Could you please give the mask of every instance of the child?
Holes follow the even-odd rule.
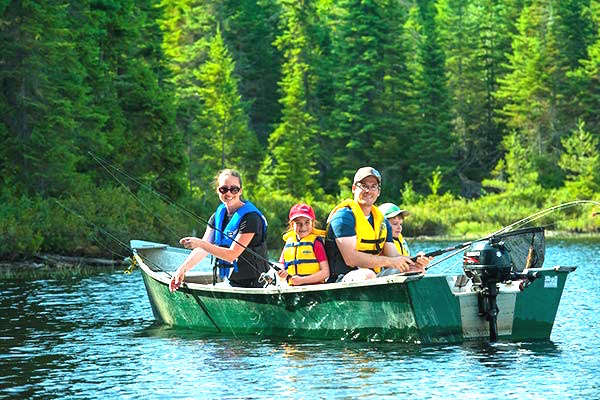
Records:
[[[325,231],[314,228],[315,216],[314,210],[308,204],[298,203],[291,208],[289,214],[289,230],[283,235],[283,239],[286,243],[281,254],[280,261],[285,268],[278,272],[279,277],[288,280],[289,285],[301,285],[323,283],[329,278],[329,267],[323,242]]]
[[[379,206],[379,210],[383,213],[385,217],[389,222],[392,228],[392,234],[395,245],[400,255],[410,256],[410,252],[407,244],[402,234],[403,224],[404,218],[410,214],[407,211],[399,208],[398,206],[392,203],[385,203]]]

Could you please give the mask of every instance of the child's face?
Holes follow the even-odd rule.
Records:
[[[402,231],[403,223],[403,216],[404,215],[400,214],[396,216],[388,219],[389,222],[392,228],[392,234],[394,238],[398,237]]]
[[[312,232],[312,220],[308,218],[304,217],[296,217],[292,222],[294,231],[300,240],[305,237]]]

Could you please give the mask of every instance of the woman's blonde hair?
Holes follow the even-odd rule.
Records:
[[[216,175],[215,180],[215,187],[218,187],[220,178],[223,176],[231,176],[235,177],[239,180],[240,184],[240,189],[242,186],[242,181],[241,174],[236,170],[227,168],[222,170]]]

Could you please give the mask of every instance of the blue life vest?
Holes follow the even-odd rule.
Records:
[[[266,240],[267,221],[263,214],[249,201],[246,201],[244,205],[235,211],[228,222],[226,227],[222,227],[227,211],[225,204],[220,204],[215,213],[215,244],[221,247],[230,247],[238,233],[240,224],[242,219],[246,214],[254,212],[258,214],[263,219],[263,240]],[[218,258],[217,265],[219,268],[219,275],[221,278],[230,276],[231,268],[237,273],[238,269],[237,261],[231,263]]]

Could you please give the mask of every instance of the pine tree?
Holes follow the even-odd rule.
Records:
[[[281,75],[282,54],[274,44],[275,39],[279,33],[279,25],[275,22],[281,13],[281,9],[276,0],[227,0],[222,2],[217,18],[220,24],[224,40],[230,50],[232,56],[236,63],[236,74],[239,78],[239,90],[243,100],[249,104],[249,111],[250,125],[262,145],[266,145],[269,132],[280,116],[280,108],[277,83]]]
[[[414,121],[410,135],[410,145],[413,158],[408,170],[409,176],[413,177],[416,190],[427,191],[426,181],[439,166],[443,176],[451,178],[454,171],[455,159],[455,154],[451,132],[451,119],[449,99],[446,80],[444,55],[438,42],[437,29],[435,23],[433,2],[428,0],[417,1],[418,8],[410,14],[411,24],[418,29],[415,59],[408,62],[414,72],[413,84],[415,89],[413,101],[415,109]],[[457,186],[450,181],[445,181],[442,186],[445,190],[452,186]]]
[[[79,157],[74,140],[80,128],[77,116],[87,113],[87,100],[84,79],[85,73],[74,49],[68,22],[68,8],[63,2],[42,1],[38,2],[12,2],[1,9],[3,23],[0,28],[2,57],[3,61],[0,66],[2,120],[4,141],[0,153],[0,174],[3,178],[3,184],[12,186],[21,192],[46,196],[57,196],[67,191],[73,190],[80,177],[76,171],[75,166]]]
[[[510,49],[510,39],[515,28],[512,16],[517,13],[515,9],[518,5],[493,0],[473,1],[440,0],[437,5],[438,11],[436,18],[441,43],[445,54],[448,85],[452,99],[453,127],[459,153],[458,173],[463,183],[463,194],[469,192],[466,184],[471,180],[480,181],[496,163],[500,157],[498,150],[504,127],[493,117],[497,107],[497,102],[494,96],[498,86],[498,78],[506,75],[506,55]]]
[[[120,166],[136,179],[145,181],[159,191],[173,198],[180,196],[184,189],[182,176],[185,166],[184,150],[182,137],[175,125],[174,99],[165,81],[160,79],[167,74],[160,62],[162,56],[161,47],[162,37],[153,17],[158,13],[151,3],[145,7],[132,0],[100,4],[88,1],[80,2],[70,15],[77,17],[73,22],[72,31],[77,32],[80,56],[88,72],[86,82],[96,89],[89,95],[95,112],[90,119],[81,117],[87,128],[78,139],[79,149],[84,153],[91,152]],[[91,156],[79,163],[78,168],[88,174],[100,170],[95,179],[112,179]],[[152,149],[152,151],[140,152],[139,148]],[[133,184],[132,180],[127,180],[127,184]]]
[[[578,90],[575,96],[579,101],[578,108],[581,113],[581,118],[585,121],[589,131],[596,132],[600,131],[600,1],[592,1],[587,12],[595,25],[595,40],[588,46],[585,57],[579,60],[580,65],[571,75],[576,82],[575,83]]]
[[[496,96],[505,102],[501,112],[508,126],[525,135],[525,142],[532,150],[533,161],[537,169],[545,172],[541,176],[541,183],[547,186],[559,186],[562,182],[562,172],[556,167],[560,149],[560,137],[570,130],[575,124],[572,114],[577,114],[572,105],[573,95],[573,87],[568,75],[572,62],[569,58],[569,54],[577,53],[581,44],[570,41],[561,41],[561,35],[565,28],[561,14],[569,14],[555,2],[533,1],[531,5],[525,8],[518,22],[518,33],[513,42],[513,52],[509,57],[509,67],[511,71],[505,78],[501,79],[501,87]]]
[[[410,124],[411,107],[410,103],[412,87],[412,77],[407,62],[411,50],[404,38],[406,34],[404,27],[408,18],[408,9],[393,1],[381,1],[382,18],[381,31],[381,62],[382,72],[381,93],[374,101],[374,108],[381,121],[380,128],[373,134],[373,151],[385,182],[382,188],[381,197],[397,202],[404,183],[411,179],[408,173],[409,166],[418,156],[411,151],[410,140],[411,129]]]
[[[158,22],[163,34],[162,50],[165,57],[165,63],[169,72],[169,82],[172,86],[175,98],[176,116],[176,124],[178,131],[182,133],[187,151],[188,167],[187,175],[188,179],[188,186],[207,187],[212,184],[216,166],[208,169],[198,160],[198,151],[204,151],[197,139],[202,133],[202,126],[198,116],[202,113],[202,105],[198,94],[199,82],[197,77],[200,73],[200,69],[208,58],[209,46],[212,39],[217,22],[214,15],[215,11],[210,7],[215,3],[205,0],[162,0],[160,6],[163,16]]]
[[[577,198],[590,198],[600,190],[600,157],[598,153],[598,146],[600,141],[589,132],[584,129],[584,122],[580,121],[576,130],[574,130],[570,136],[565,136],[560,140],[565,150],[560,156],[559,165],[565,172],[567,181],[565,186],[571,191],[573,196]]]
[[[335,106],[332,111],[331,122],[332,129],[326,134],[330,137],[331,164],[336,173],[341,188],[349,188],[349,179],[359,166],[375,164],[378,155],[373,151],[376,133],[382,130],[381,113],[377,111],[375,103],[382,93],[383,71],[382,60],[382,38],[383,19],[377,2],[370,0],[346,0],[339,3],[340,16],[337,33],[333,40],[336,69],[332,78],[335,92]]]
[[[255,134],[250,130],[246,110],[238,90],[238,80],[234,73],[235,65],[224,43],[220,30],[217,28],[217,33],[211,41],[207,60],[201,67],[196,76],[199,85],[197,90],[197,94],[201,105],[201,112],[198,118],[198,130],[196,135],[193,139],[193,147],[192,162],[205,171],[204,176],[208,178],[200,188],[209,187],[212,179],[221,168],[234,168],[243,173],[246,181],[255,181],[260,161],[258,144]]]
[[[262,166],[261,176],[267,188],[289,194],[297,198],[306,198],[308,193],[312,196],[320,192],[315,177],[319,173],[316,168],[317,148],[315,139],[317,132],[314,123],[314,119],[308,110],[307,99],[312,73],[309,65],[310,59],[310,47],[306,31],[311,10],[308,2],[297,1],[293,2],[282,2],[283,13],[281,17],[282,33],[275,42],[287,61],[283,64],[283,78],[280,85],[283,96],[280,101],[283,107],[281,122],[270,136],[268,154]]]

